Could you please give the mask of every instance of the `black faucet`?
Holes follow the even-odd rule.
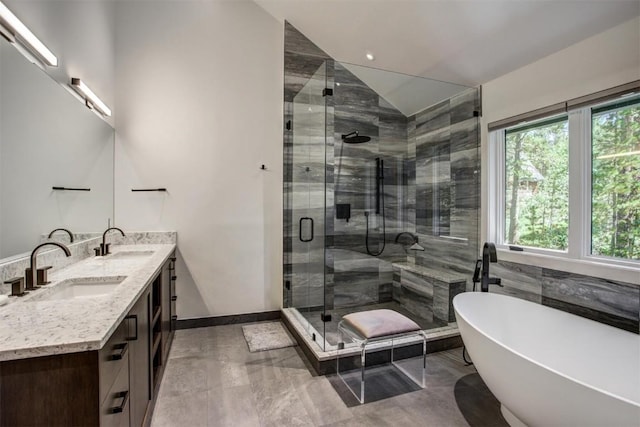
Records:
[[[51,239],[54,233],[58,231],[62,231],[66,232],[69,236],[70,240],[70,244],[74,242],[74,238],[72,232],[65,228],[58,228],[53,230],[49,233],[48,238]]]
[[[495,246],[493,243],[485,242],[483,247],[482,264],[481,288],[481,292],[489,292],[489,285],[496,285],[501,286],[501,278],[489,278],[489,266],[491,262],[496,263],[497,261],[497,254]]]
[[[37,253],[39,249],[45,246],[51,245],[56,246],[63,250],[68,258],[72,254],[66,245],[56,242],[44,242],[33,249],[30,258],[30,268],[26,270],[26,289],[31,290],[36,289],[38,285],[37,279],[36,258]]]
[[[120,232],[123,237],[125,237],[125,234],[120,228],[116,227],[110,227],[103,233],[103,237],[102,242],[100,245],[100,247],[99,251],[101,256],[104,256],[109,254],[109,245],[111,244],[106,244],[106,235],[109,231],[114,230],[116,230]]]

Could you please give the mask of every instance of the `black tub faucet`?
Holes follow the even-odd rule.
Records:
[[[489,242],[485,242],[483,247],[482,262],[481,290],[481,292],[489,292],[489,285],[496,285],[501,286],[501,278],[490,278],[489,273],[489,267],[490,263],[497,263],[497,254],[495,244]]]
[[[116,230],[120,232],[123,237],[125,237],[125,234],[120,228],[116,227],[109,227],[103,234],[103,238],[99,248],[100,256],[104,256],[109,254],[109,246],[111,245],[106,243],[106,236],[109,231]],[[98,250],[97,248],[96,251]]]

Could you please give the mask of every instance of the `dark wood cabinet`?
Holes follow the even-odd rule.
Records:
[[[100,426],[117,427],[130,426],[131,413],[133,402],[130,385],[129,383],[131,371],[128,363],[124,363],[121,368],[116,377],[111,388],[108,392],[105,401],[101,403],[100,414]]]
[[[151,327],[152,344],[151,349],[152,379],[152,387],[156,391],[162,374],[168,358],[173,332],[173,325],[172,318],[175,308],[174,287],[173,283],[175,279],[174,270],[174,263],[175,259],[173,254],[164,264],[158,276],[153,282],[151,292],[151,310],[153,314],[152,318]]]
[[[147,425],[168,355],[172,335],[171,324],[171,298],[173,294],[170,267],[174,263],[169,259],[149,286],[145,290],[103,347],[98,350],[38,357],[0,362],[0,426],[49,426],[53,425],[112,426],[137,426]]]
[[[0,364],[0,426],[48,426],[54,424],[59,425],[96,426],[100,419],[98,412],[100,394],[98,376],[98,351],[6,361]]]
[[[142,426],[152,395],[150,379],[150,291],[146,290],[125,319],[127,326],[128,334],[127,339],[130,349],[129,365],[130,413],[131,426]]]
[[[170,345],[170,335],[174,330],[177,317],[175,308],[177,299],[175,291],[175,282],[177,277],[175,273],[175,265],[176,259],[174,255],[172,255],[163,267],[161,275],[162,281],[161,290],[162,294],[161,298],[162,302],[162,328],[163,334],[162,338],[163,342],[163,351],[165,358],[168,357],[168,353]]]
[[[166,359],[169,343],[169,336],[171,329],[170,327],[171,323],[171,300],[170,302],[171,294],[170,290],[171,272],[170,267],[171,261],[167,261],[163,266],[161,276],[162,283],[161,284],[162,324],[162,349],[165,360]]]

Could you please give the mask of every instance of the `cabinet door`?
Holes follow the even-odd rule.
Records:
[[[175,328],[177,320],[176,303],[177,299],[176,288],[176,278],[177,280],[176,271],[176,259],[175,253],[171,255],[169,268],[170,272],[170,297],[171,301],[170,308],[170,331],[173,332],[177,328]]]
[[[132,406],[129,379],[129,365],[125,364],[120,370],[111,388],[108,392],[105,400],[100,407],[100,427],[125,427],[130,425],[130,413]]]
[[[171,279],[173,272],[171,268],[172,262],[173,261],[169,260],[164,264],[162,271],[161,296],[162,312],[161,320],[163,354],[165,360],[167,359],[169,347],[169,337],[171,326]]]
[[[150,354],[150,291],[146,290],[125,319],[128,324],[128,335],[127,339],[130,347],[129,366],[130,371],[129,375],[130,393],[130,426],[135,427],[142,426],[151,396],[151,392],[150,371],[151,367]]]

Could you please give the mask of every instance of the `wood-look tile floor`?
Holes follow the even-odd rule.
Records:
[[[293,347],[250,354],[242,333],[241,325],[223,326],[183,330],[176,332],[151,423],[152,427],[169,426],[189,427],[208,426],[388,426],[507,426],[499,411],[499,404],[486,387],[472,366],[465,366],[459,349],[427,355],[427,387],[361,405],[354,404],[354,399],[335,376],[313,376],[299,348]]]

